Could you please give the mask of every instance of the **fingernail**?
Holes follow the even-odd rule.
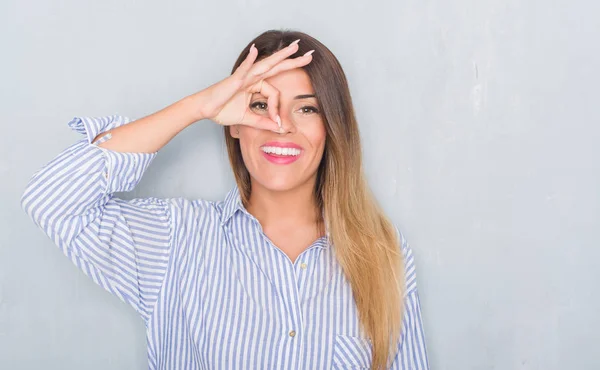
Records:
[[[315,49],[311,50],[304,54],[303,56],[307,56],[312,54],[315,50],[313,50]]]
[[[277,115],[276,118],[276,120],[278,124],[279,129],[281,129],[282,125],[281,120],[279,115]]]
[[[255,47],[255,43],[252,44],[250,49],[254,48]]]
[[[296,40],[289,45],[290,46],[294,45],[295,44],[299,43],[300,39]]]

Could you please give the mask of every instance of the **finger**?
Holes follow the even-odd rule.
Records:
[[[306,55],[291,59],[287,59],[278,64],[270,70],[261,76],[261,78],[268,78],[284,71],[302,67],[308,64],[312,61],[312,55]]]
[[[272,121],[277,122],[278,128],[281,127],[280,120],[278,115],[278,111],[280,96],[280,91],[272,85],[266,81],[262,80],[263,81],[260,92],[263,96],[267,97],[267,107],[269,115]]]
[[[259,128],[268,129],[272,131],[279,132],[280,128],[280,120],[278,114],[278,109],[280,96],[280,92],[274,86],[263,80],[261,80],[251,87],[250,93],[258,93],[267,98],[267,110],[268,116],[252,112],[249,108],[249,113],[245,117],[246,122],[242,122],[242,124],[246,124],[257,127],[257,125],[263,125]],[[248,104],[251,103],[249,99]],[[275,127],[272,127],[274,123]]]
[[[265,116],[258,115],[254,113],[252,113],[252,123],[248,125],[259,129],[268,130],[276,133],[280,133],[279,127],[278,127],[277,123],[274,123],[269,117]],[[250,118],[250,114],[248,114],[249,119]]]
[[[247,72],[251,69],[258,54],[258,51],[254,44],[252,44],[249,50],[248,54],[244,60],[238,67],[235,72],[239,74],[240,78],[245,78],[245,76],[249,73]]]
[[[280,129],[277,123],[270,119],[267,115],[263,114],[258,114],[248,109],[244,114],[242,119],[239,124],[245,125],[260,129],[267,130],[279,133]]]
[[[300,40],[296,40],[285,48],[282,49],[276,52],[262,60],[256,62],[248,73],[254,76],[259,76],[267,72],[276,65],[287,58],[295,53],[299,49],[298,42]]]

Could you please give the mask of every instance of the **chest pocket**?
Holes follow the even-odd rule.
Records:
[[[338,370],[341,369],[369,369],[371,365],[372,347],[369,340],[361,337],[346,335],[337,335],[333,347],[333,365],[332,369]]]

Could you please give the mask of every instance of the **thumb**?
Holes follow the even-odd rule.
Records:
[[[272,131],[277,133],[281,132],[278,123],[266,116],[256,114],[252,112],[248,112],[245,120],[240,124],[244,124],[260,129]]]

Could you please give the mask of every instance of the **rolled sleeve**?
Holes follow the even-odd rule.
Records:
[[[96,146],[99,144],[110,139],[112,134],[108,133],[95,142],[92,142],[94,138],[100,134],[120,126],[130,123],[132,120],[127,117],[115,115],[100,117],[75,117],[67,124],[75,131],[86,136],[87,144],[99,149],[103,153],[106,163],[103,171],[103,175],[106,181],[105,194],[117,192],[125,192],[133,190],[142,178],[144,172],[156,156],[158,152],[150,153],[119,152]]]

